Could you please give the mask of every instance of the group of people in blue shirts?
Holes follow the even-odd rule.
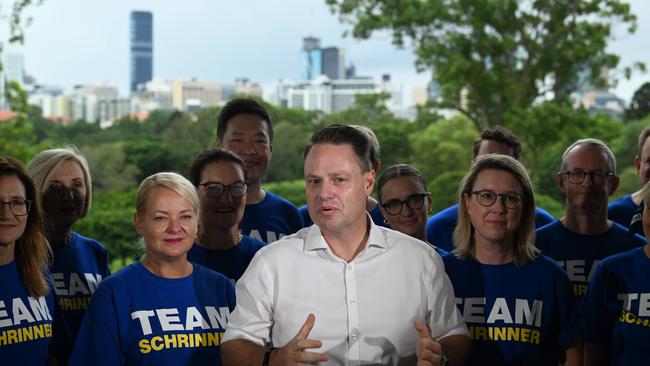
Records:
[[[235,286],[257,252],[266,245],[312,225],[307,205],[300,207],[262,188],[262,179],[271,162],[273,131],[270,115],[252,99],[234,99],[219,112],[215,146],[195,158],[188,179],[174,173],[159,173],[146,178],[137,193],[134,225],[146,252],[141,260],[111,275],[107,251],[100,242],[72,231],[73,224],[91,212],[92,182],[87,160],[73,147],[45,150],[34,157],[26,167],[11,157],[0,157],[0,325],[0,359],[8,364],[69,365],[221,364],[219,352],[229,316],[236,306]],[[485,129],[474,143],[474,160],[458,191],[458,203],[431,216],[431,196],[422,173],[410,164],[400,164],[385,168],[377,182],[377,199],[367,196],[366,209],[375,225],[387,227],[427,243],[441,256],[472,343],[466,364],[641,364],[650,353],[644,346],[650,334],[650,254],[645,233],[650,234],[650,216],[642,202],[650,196],[650,127],[640,134],[636,166],[643,189],[607,204],[619,185],[614,154],[600,139],[578,140],[566,149],[555,180],[565,197],[566,215],[558,220],[535,204],[533,186],[521,162],[521,145],[515,135],[502,127]],[[381,170],[380,146],[371,128],[354,126],[368,138],[371,170]]]

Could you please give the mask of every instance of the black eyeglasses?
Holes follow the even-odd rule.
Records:
[[[506,207],[510,209],[515,209],[521,207],[523,200],[523,196],[519,194],[513,193],[496,193],[492,191],[486,190],[479,191],[474,191],[469,193],[472,195],[476,195],[479,204],[485,207],[489,207],[493,205],[496,201],[498,197],[501,197],[502,204]]]
[[[418,210],[422,208],[424,204],[425,199],[428,195],[428,193],[416,193],[408,196],[405,200],[393,199],[387,201],[380,205],[382,206],[388,214],[393,215],[398,215],[402,210],[404,203],[412,210]]]
[[[8,205],[10,209],[14,216],[24,216],[28,214],[31,207],[32,200],[16,198],[9,201],[4,201],[0,200],[0,208],[2,208],[6,205]]]
[[[601,171],[589,171],[576,170],[572,171],[562,171],[557,174],[563,175],[567,175],[570,183],[578,184],[582,183],[587,175],[589,175],[592,182],[597,183],[602,183],[615,175],[612,173]]]
[[[247,184],[244,182],[237,182],[229,185],[225,185],[221,183],[217,182],[208,182],[199,184],[199,186],[203,186],[205,190],[207,195],[212,198],[217,199],[225,192],[227,191],[232,199],[237,199],[243,197],[247,191]]]

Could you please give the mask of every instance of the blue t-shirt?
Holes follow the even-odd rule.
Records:
[[[29,296],[20,276],[17,264],[14,261],[5,265],[0,265],[0,363],[8,365],[46,365],[49,358],[53,332],[52,328],[53,324],[54,305],[52,293],[36,298]]]
[[[567,229],[559,219],[552,223],[536,230],[536,246],[546,255],[557,261],[566,271],[571,282],[576,297],[580,301],[586,292],[595,264],[606,257],[638,247],[645,244],[645,239],[637,235],[630,234],[626,229],[615,223],[605,233],[596,235],[583,235]]]
[[[53,290],[55,297],[56,309],[54,323],[54,348],[58,363],[62,365],[67,364],[84,315],[93,293],[100,282],[110,274],[108,263],[108,254],[105,248],[97,241],[72,232],[71,241],[66,245],[53,247],[53,262],[50,268]]]
[[[584,340],[590,343],[609,348],[610,352],[609,365],[637,365],[646,364],[650,358],[650,348],[648,342],[650,335],[650,260],[645,254],[642,248],[638,248],[610,257],[604,260],[596,267],[586,295],[583,301],[581,310],[586,326],[586,330],[583,336]]]
[[[181,279],[169,279],[156,276],[145,268],[140,262],[136,262],[105,279],[98,287],[86,312],[70,361],[70,365],[221,365],[220,344],[230,313],[236,305],[234,287],[225,276],[197,264],[193,264],[193,273]]]
[[[300,214],[294,204],[285,199],[266,190],[265,198],[260,202],[253,204],[246,204],[244,214],[239,226],[242,234],[250,236],[265,243],[269,243],[277,240],[284,236],[292,234],[300,230],[303,226],[303,222]]]
[[[388,227],[388,225],[384,222],[384,218],[381,212],[380,206],[376,205],[369,213],[370,213],[371,218],[376,225],[384,227]],[[312,221],[308,211],[308,205],[303,205],[298,209],[303,220],[304,227],[308,227],[313,225],[313,221]]]
[[[613,201],[609,203],[608,208],[608,218],[626,228],[629,227],[633,216],[635,212],[638,207],[634,202],[631,197],[631,195],[627,195]]]
[[[427,220],[426,231],[426,235],[427,241],[449,252],[454,249],[453,238],[453,232],[457,224],[458,212],[459,205],[455,204],[433,215]],[[536,208],[536,213],[535,224],[537,228],[541,227],[554,221],[554,217],[546,211],[540,208]]]
[[[231,280],[233,284],[242,276],[256,252],[266,244],[258,240],[244,235],[238,245],[228,250],[213,250],[205,248],[195,243],[190,250],[187,255],[188,260],[199,264],[216,271],[222,274]]]
[[[581,333],[577,305],[573,296],[566,273],[550,259],[542,255],[522,267],[513,262],[501,265],[486,265],[473,260],[460,260],[450,253],[443,258],[445,269],[453,285],[458,308],[466,323],[473,342],[467,365],[558,365],[562,354],[573,339]]]

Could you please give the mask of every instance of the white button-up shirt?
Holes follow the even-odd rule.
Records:
[[[271,342],[274,347],[281,347],[294,338],[310,313],[316,314],[315,324],[308,338],[322,340],[322,349],[308,351],[328,353],[328,365],[415,364],[415,353],[418,335],[413,325],[414,319],[429,324],[433,339],[454,335],[468,335],[468,331],[456,307],[454,293],[440,257],[428,244],[398,232],[372,224],[366,247],[349,263],[334,255],[318,227],[314,225],[266,246],[258,252],[236,286],[237,306],[231,315],[223,341],[243,339],[262,345]]]

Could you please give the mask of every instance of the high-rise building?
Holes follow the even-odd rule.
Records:
[[[357,94],[368,94],[377,93],[381,91],[371,78],[343,79],[330,80],[327,76],[321,76],[311,81],[304,81],[296,82],[287,86],[286,96],[288,108],[294,108],[306,110],[319,110],[325,113],[329,113],[341,111],[349,108],[353,106],[356,100]]]
[[[153,17],[151,12],[141,11],[132,11],[130,17],[130,91],[135,92],[138,86],[152,80],[153,70]]]
[[[321,48],[320,43],[320,39],[315,37],[305,37],[303,40],[303,47],[299,55],[300,77],[303,80],[312,80],[321,75],[326,75],[328,78],[333,80],[345,78],[344,50],[334,47]]]
[[[24,60],[24,56],[21,54],[6,54],[5,73],[5,80],[18,82],[21,86],[24,85],[25,81]]]

